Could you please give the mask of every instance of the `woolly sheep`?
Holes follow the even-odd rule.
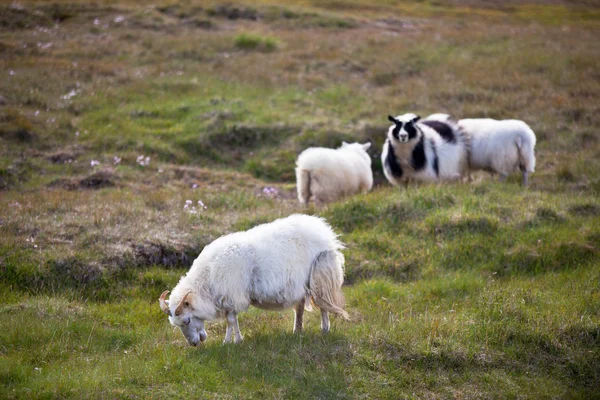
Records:
[[[341,147],[333,149],[318,147],[305,149],[298,157],[296,170],[298,198],[300,202],[306,205],[312,196],[317,204],[332,202],[347,196],[363,192],[367,192],[372,188],[373,180],[370,157],[367,152],[371,144],[351,143],[343,142]]]
[[[523,185],[528,186],[528,174],[534,172],[536,159],[534,152],[536,137],[531,128],[524,122],[520,120],[499,120],[485,118],[481,119],[460,119],[458,124],[470,138],[471,146],[469,161],[470,170],[486,170],[500,174],[500,180],[505,180],[509,174],[519,168],[523,175]]]
[[[204,322],[221,318],[226,318],[227,328],[224,343],[230,342],[234,333],[236,343],[243,339],[239,329],[237,315],[252,306],[268,310],[281,310],[294,307],[295,311],[294,331],[301,331],[304,308],[310,309],[310,301],[321,310],[321,329],[327,333],[330,327],[328,313],[333,313],[348,319],[348,315],[344,309],[344,297],[342,292],[344,256],[340,251],[344,246],[324,219],[312,216],[296,214],[252,229],[223,236],[205,247],[186,275],[182,277],[166,301],[167,291],[163,292],[159,300],[160,307],[169,317],[169,322],[173,325],[179,327],[189,344],[195,346],[207,338]]]
[[[452,121],[426,120],[419,122],[420,116],[410,113],[396,117],[387,117],[394,124],[388,129],[387,138],[381,156],[384,174],[390,183],[398,185],[403,182],[407,183],[408,179],[413,179],[421,181],[448,181],[460,179],[467,172],[468,140],[461,130]]]

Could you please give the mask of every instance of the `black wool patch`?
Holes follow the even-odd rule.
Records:
[[[415,171],[421,170],[425,167],[426,163],[426,158],[424,144],[424,136],[421,136],[421,138],[413,150],[411,164]]]
[[[438,162],[437,149],[435,145],[435,143],[433,139],[430,139],[430,143],[433,151],[433,166],[436,176],[440,177],[439,176],[439,166]]]
[[[404,126],[405,131],[407,132],[409,139],[414,139],[417,135],[417,130],[413,123],[406,123]]]
[[[434,120],[428,121],[422,121],[421,123],[426,125],[433,129],[447,142],[452,143],[456,143],[456,136],[454,131],[451,126],[443,122]]]
[[[392,133],[393,137],[397,140],[399,140],[399,133],[402,125],[397,123],[393,129]]]
[[[394,150],[389,140],[387,140],[386,143],[388,147],[388,153],[385,162],[386,166],[393,176],[397,178],[401,178],[403,174],[403,171],[401,167],[396,158]]]

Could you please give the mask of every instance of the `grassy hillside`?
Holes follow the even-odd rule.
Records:
[[[393,1],[340,0],[235,2],[165,1],[155,2],[71,1],[6,2],[0,5],[0,297],[0,397],[5,398],[433,398],[597,398],[600,391],[600,48],[600,3],[593,1]],[[156,300],[162,291],[173,287],[205,245],[220,236],[297,212],[325,216],[347,245],[345,292],[352,321],[333,320],[330,335],[320,335],[318,313],[308,314],[306,331],[292,336],[292,314],[250,310],[239,318],[245,342],[223,346],[224,321],[208,324],[209,340],[198,348],[189,348],[180,332],[169,325]],[[458,117],[519,118],[530,124],[537,136],[537,170],[528,189],[521,188],[517,174],[503,184],[484,172],[470,184],[422,185],[400,190],[384,182],[379,157],[388,124],[387,114],[448,112]],[[294,160],[308,146],[338,147],[341,141],[372,141],[374,191],[318,209],[300,207],[295,194]]]

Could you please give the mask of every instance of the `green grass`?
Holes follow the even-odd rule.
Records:
[[[293,2],[160,2],[150,8],[134,2],[94,3],[82,1],[26,2],[0,7],[0,130],[0,398],[450,398],[597,398],[600,385],[600,189],[599,44],[600,14],[592,3],[454,1],[372,2],[360,0]],[[239,317],[244,343],[224,346],[225,322],[208,323],[209,340],[199,348],[191,348],[160,312],[157,300],[163,290],[172,289],[205,245],[222,235],[299,212],[324,216],[346,243],[346,295],[351,321],[333,320],[330,335],[319,333],[319,313],[305,314],[307,329],[300,335],[291,334],[292,313],[251,310]],[[414,185],[405,190],[389,186],[381,172],[380,153],[389,114],[447,112],[462,117],[521,118],[537,132],[537,168],[528,189],[521,188],[517,173],[504,184],[481,172],[471,184]],[[296,200],[294,162],[300,151],[311,146],[338,147],[342,141],[370,141],[376,187],[371,192],[319,208],[301,206]]]
[[[235,46],[243,50],[258,50],[266,52],[274,51],[278,47],[277,40],[271,37],[263,37],[260,35],[249,33],[242,33],[234,38]]]

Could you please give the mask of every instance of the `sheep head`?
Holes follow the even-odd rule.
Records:
[[[388,132],[388,136],[400,142],[405,143],[409,142],[412,139],[417,138],[418,134],[418,131],[414,124],[420,120],[420,116],[412,113],[408,113],[401,116],[395,117],[389,115],[387,119],[395,124],[389,128]]]
[[[181,331],[189,344],[196,347],[201,342],[206,341],[207,335],[204,326],[204,320],[193,314],[194,309],[193,302],[194,297],[193,292],[186,293],[172,313],[169,304],[169,300],[165,300],[169,291],[164,291],[159,298],[159,303],[162,311],[166,313],[169,317],[169,321],[173,326],[177,326]]]

